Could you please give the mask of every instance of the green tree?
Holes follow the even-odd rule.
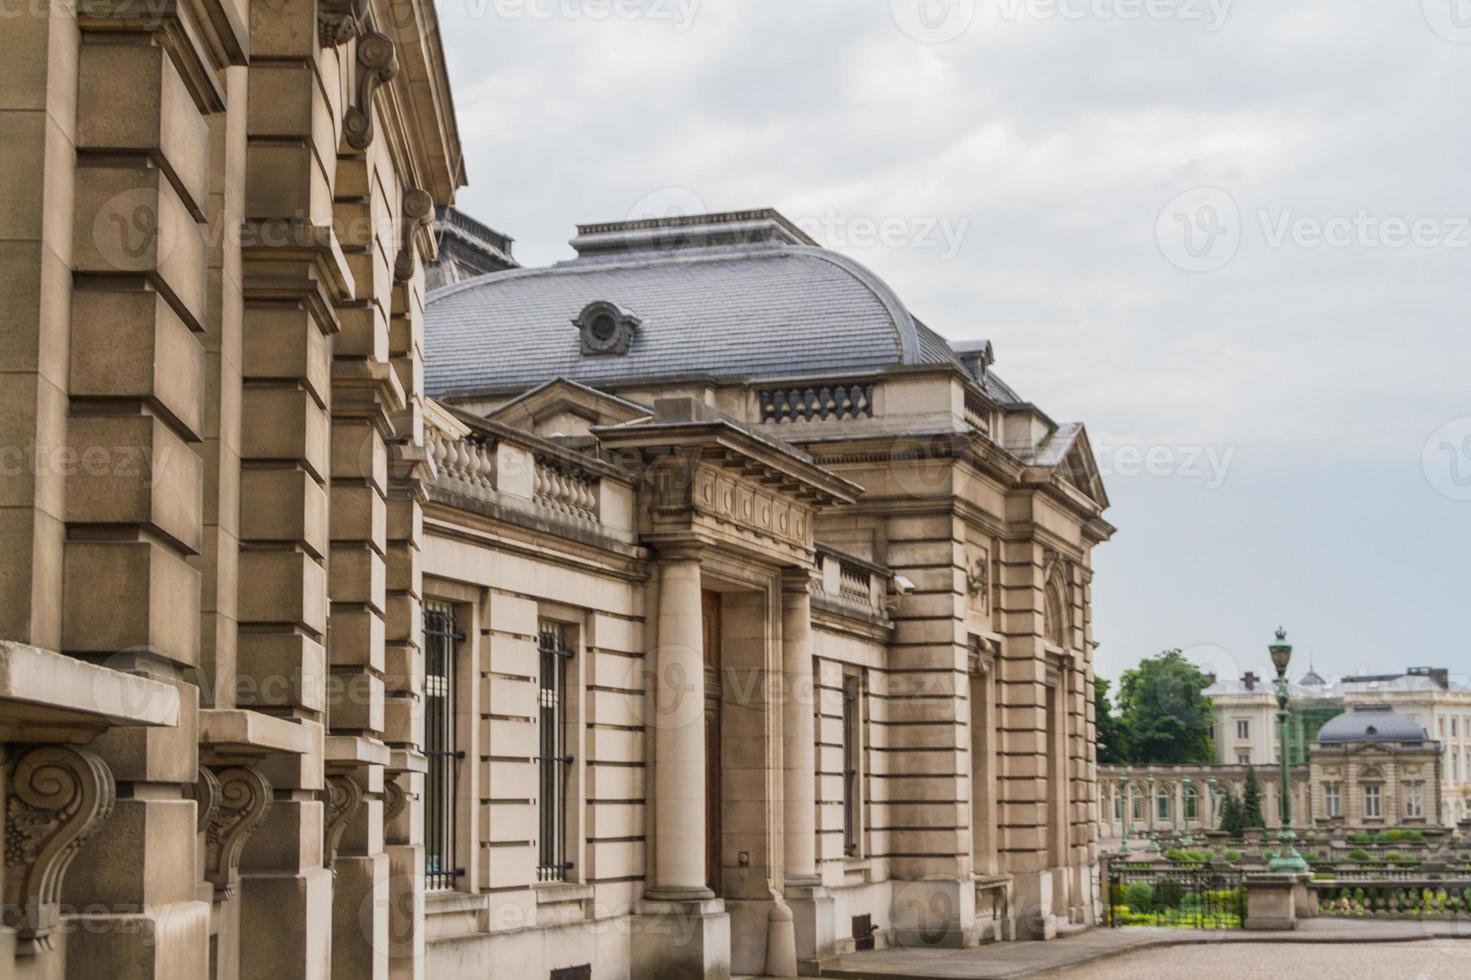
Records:
[[[1242,806],[1242,819],[1244,828],[1265,828],[1266,824],[1262,811],[1261,789],[1253,767],[1248,766],[1244,790]]]
[[[1227,788],[1222,803],[1220,829],[1234,837],[1240,837],[1243,827],[1243,815],[1241,802],[1234,794],[1231,789]]]
[[[1115,715],[1109,696],[1110,681],[1096,676],[1095,681],[1095,722],[1097,737],[1097,757],[1100,764],[1123,764],[1130,761],[1127,733],[1120,718]]]
[[[1178,650],[1170,650],[1148,659],[1123,674],[1119,691],[1119,720],[1127,738],[1130,763],[1193,764],[1212,762],[1213,750],[1210,734],[1212,721],[1210,700],[1202,693],[1212,682]]]

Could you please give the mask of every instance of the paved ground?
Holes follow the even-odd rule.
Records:
[[[980,980],[1018,980],[1025,977],[1150,978],[1285,978],[1299,980],[1328,977],[1338,980],[1393,980],[1409,978],[1471,977],[1471,924],[1316,919],[1304,922],[1299,930],[1286,933],[1143,928],[1099,929],[1045,943],[1006,943],[965,950],[887,950],[846,956],[823,971],[823,976],[865,980],[942,980],[959,977]]]
[[[1178,946],[1146,950],[1039,976],[1061,980],[1207,980],[1214,978],[1237,980],[1301,980],[1370,978],[1379,980],[1461,980],[1471,973],[1471,942],[1453,946],[1433,941],[1389,944],[1336,944],[1329,946],[1265,943],[1232,943],[1224,947]]]

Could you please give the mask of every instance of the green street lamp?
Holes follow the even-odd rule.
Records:
[[[1121,775],[1118,780],[1119,804],[1121,839],[1117,854],[1126,858],[1130,853],[1128,842],[1129,835],[1132,830],[1132,811],[1129,798],[1127,777]]]
[[[1280,740],[1280,847],[1276,856],[1269,861],[1268,871],[1286,873],[1300,873],[1309,871],[1308,865],[1295,848],[1296,836],[1292,829],[1290,760],[1288,743],[1289,701],[1290,694],[1286,674],[1293,647],[1288,643],[1286,629],[1278,628],[1275,642],[1269,645],[1269,653],[1277,675],[1276,694]]]
[[[1158,853],[1160,849],[1156,829],[1156,816],[1158,807],[1155,786],[1155,776],[1151,771],[1147,776],[1148,792],[1147,796],[1149,836],[1150,840],[1145,850],[1150,853]]]
[[[1190,776],[1186,775],[1182,777],[1179,821],[1181,828],[1180,845],[1187,848],[1194,844],[1189,827],[1189,818],[1192,789],[1192,781]]]

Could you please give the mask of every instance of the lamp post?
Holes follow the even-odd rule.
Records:
[[[1194,842],[1190,832],[1189,822],[1190,818],[1190,808],[1192,789],[1192,781],[1190,776],[1186,775],[1182,777],[1182,784],[1180,806],[1180,818],[1181,832],[1180,843],[1182,847],[1191,847]],[[1197,803],[1197,819],[1198,817],[1198,801]]]
[[[1279,852],[1267,865],[1271,872],[1299,873],[1308,871],[1308,865],[1294,847],[1296,836],[1292,829],[1291,810],[1291,783],[1288,732],[1289,713],[1288,706],[1290,694],[1286,674],[1293,648],[1287,641],[1286,629],[1278,628],[1275,641],[1269,645],[1270,656],[1277,675],[1276,694],[1278,709],[1280,752],[1280,811]]]
[[[1129,835],[1132,829],[1132,811],[1129,798],[1128,789],[1129,784],[1127,777],[1121,775],[1118,780],[1119,806],[1121,839],[1117,854],[1126,857],[1130,854],[1128,842]]]
[[[1148,793],[1147,798],[1149,836],[1150,840],[1145,850],[1150,853],[1158,853],[1160,849],[1156,830],[1157,798],[1155,788],[1155,776],[1151,771],[1147,776]]]

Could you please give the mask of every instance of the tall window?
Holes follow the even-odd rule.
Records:
[[[860,792],[861,754],[861,678],[857,675],[847,675],[843,681],[842,705],[844,854],[851,857],[858,855],[861,835],[861,796]]]
[[[566,873],[572,866],[567,857],[567,781],[573,758],[567,751],[567,667],[572,655],[563,624],[543,620],[540,625],[539,739],[538,752],[539,789],[539,837],[538,882],[558,882],[566,880]]]
[[[1340,785],[1334,783],[1324,785],[1324,803],[1327,817],[1337,818],[1342,816],[1342,802]]]
[[[1192,820],[1198,818],[1198,801],[1197,792],[1194,787],[1189,787],[1184,790],[1184,799],[1185,819]]]
[[[1377,818],[1382,816],[1381,795],[1381,787],[1377,785],[1367,785],[1363,788],[1364,804],[1364,817]]]
[[[1249,754],[1242,753],[1238,753],[1237,758],[1237,765],[1249,765],[1251,760]]]
[[[1162,788],[1157,791],[1157,820],[1170,820],[1170,799],[1169,790]]]
[[[1248,739],[1250,736],[1250,724],[1249,720],[1238,720],[1236,723],[1236,735],[1237,739]]]
[[[1406,789],[1405,810],[1405,816],[1416,818],[1423,816],[1423,793],[1421,784],[1409,784]]]
[[[1131,818],[1135,821],[1142,821],[1144,817],[1143,810],[1143,798],[1138,792],[1134,792],[1131,797]]]
[[[465,754],[457,748],[455,706],[456,645],[464,638],[456,623],[454,608],[451,604],[430,601],[424,607],[425,679],[425,753],[428,765],[425,784],[425,826],[426,888],[430,890],[454,889],[463,871],[457,866],[456,771],[458,762]]]

